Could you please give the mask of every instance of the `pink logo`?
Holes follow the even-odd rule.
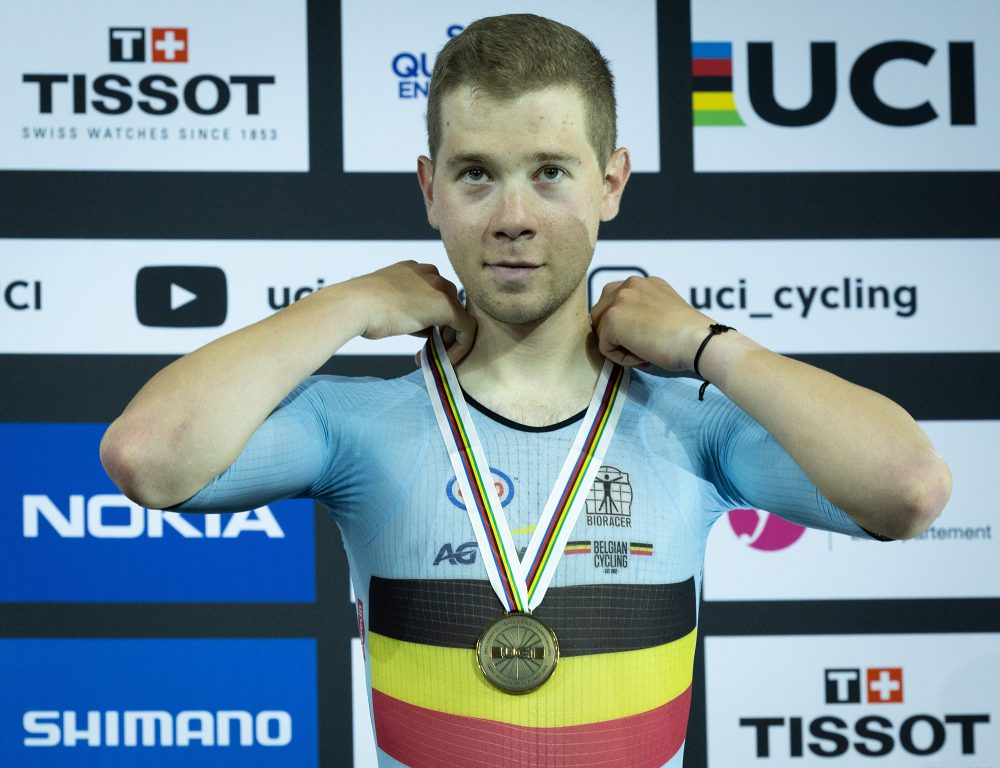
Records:
[[[787,548],[796,542],[806,532],[804,527],[789,522],[769,513],[753,509],[732,509],[728,514],[728,520],[737,538],[756,550],[765,551],[775,551]]]

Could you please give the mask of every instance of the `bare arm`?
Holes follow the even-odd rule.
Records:
[[[329,359],[342,345],[355,336],[375,338],[418,332],[434,324],[454,329],[455,341],[448,354],[456,361],[468,351],[475,334],[475,322],[458,301],[456,287],[439,275],[433,266],[405,262],[356,279],[325,288],[259,322],[221,338],[173,362],[153,377],[107,430],[101,444],[101,458],[108,475],[128,497],[149,508],[164,508],[188,499],[234,461],[255,430],[290,391]]]
[[[897,403],[815,367],[776,354],[734,331],[712,337],[699,360],[700,372],[780,442],[822,493],[867,530],[894,538],[910,538],[927,528],[945,506],[951,491],[951,472],[914,420]],[[657,278],[633,279],[609,286],[592,312],[601,350],[609,358],[627,365],[654,364],[668,370],[693,370],[693,356],[709,331],[711,320],[688,305],[668,284]]]

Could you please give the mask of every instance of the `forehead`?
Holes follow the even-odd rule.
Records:
[[[441,100],[441,135],[440,158],[455,153],[490,150],[494,152],[526,152],[570,150],[582,153],[589,144],[586,105],[576,88],[556,86],[528,92],[513,99],[499,99],[463,86],[450,92]]]

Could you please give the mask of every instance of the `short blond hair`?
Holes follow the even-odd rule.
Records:
[[[494,99],[513,100],[526,93],[553,86],[568,86],[577,90],[584,100],[588,119],[588,136],[601,168],[605,166],[616,146],[616,105],[613,78],[606,60],[591,40],[574,29],[555,21],[532,14],[511,14],[480,19],[472,23],[445,44],[435,62],[428,94],[427,113],[428,150],[433,161],[440,146],[442,132],[441,107],[444,97],[455,89],[465,86]]]

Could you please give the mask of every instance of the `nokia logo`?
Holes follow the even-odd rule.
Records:
[[[91,747],[129,747],[246,746],[283,747],[291,744],[293,720],[290,713],[283,710],[264,710],[254,714],[244,710],[183,710],[176,713],[160,710],[90,711],[79,713],[73,711],[31,710],[23,713],[22,723],[25,734],[23,741],[25,747],[75,747],[82,744]]]
[[[38,538],[43,529],[58,536],[71,539],[87,537],[109,539],[163,538],[165,529],[169,527],[176,535],[190,539],[225,539],[236,538],[245,533],[263,533],[267,538],[276,539],[284,538],[285,534],[269,507],[265,506],[253,510],[233,513],[223,526],[223,518],[218,514],[184,516],[176,512],[144,508],[120,494],[99,494],[88,497],[81,494],[70,494],[68,501],[68,511],[63,511],[48,495],[24,494],[22,507],[23,537]],[[196,525],[191,520],[198,520],[200,527]]]

